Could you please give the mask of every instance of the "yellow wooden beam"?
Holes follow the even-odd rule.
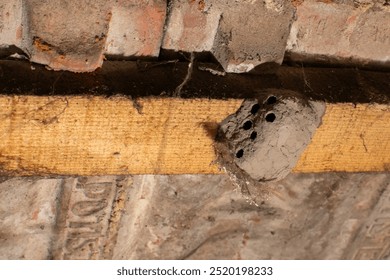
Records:
[[[340,103],[338,104],[327,104],[326,112],[322,120],[322,124],[317,130],[310,144],[301,157],[294,171],[299,172],[315,172],[338,171],[354,172],[365,171],[390,171],[390,105],[378,104],[360,104]]]
[[[219,100],[215,99],[187,99],[151,97],[137,100],[135,105],[131,99],[123,97],[73,96],[5,96],[0,96],[0,173],[4,175],[90,175],[115,174],[215,174],[220,172],[214,161],[213,139],[205,128],[205,124],[218,123],[238,109],[242,101],[238,99]],[[350,172],[361,171],[390,171],[390,106],[381,104],[361,104],[337,103],[327,105],[322,125],[316,132],[312,141],[300,159],[294,171],[301,172],[344,171]]]

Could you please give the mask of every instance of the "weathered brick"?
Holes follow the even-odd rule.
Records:
[[[22,49],[33,62],[43,64],[55,70],[67,70],[77,72],[92,71],[101,66],[104,58],[104,54],[121,57],[127,57],[158,56],[161,45],[167,5],[166,0],[143,1],[76,1],[72,0],[66,1],[29,0],[25,1],[19,0],[6,1],[0,0],[0,55],[9,54],[7,50],[9,46],[15,46]]]
[[[93,71],[101,65],[105,55],[116,58],[158,57],[161,44],[163,49],[186,52],[208,52],[214,55],[227,72],[247,72],[259,65],[267,62],[282,63],[288,30],[293,16],[293,8],[288,0],[269,0],[265,1],[253,0],[237,1],[215,0],[175,0],[171,1],[167,23],[164,27],[167,10],[167,0],[110,1],[40,0],[0,0],[0,56],[7,56],[16,50],[13,46],[23,50],[31,61],[47,65],[52,69],[79,72]],[[390,9],[385,0],[331,0],[327,1],[309,0],[297,0],[292,2],[297,9],[297,20],[293,23],[287,45],[287,58],[293,61],[352,64],[357,65],[373,65],[390,67],[390,26]]]
[[[188,52],[209,52],[212,50],[222,14],[220,10],[211,4],[212,1],[189,1],[177,0],[171,2],[168,24],[167,24],[162,47],[165,49]]]
[[[51,246],[55,230],[55,225],[58,213],[57,204],[57,199],[60,193],[61,187],[61,180],[53,179],[13,178],[4,182],[0,181],[0,195],[1,199],[0,208],[0,259],[48,259],[51,255]]]
[[[111,16],[110,5],[104,1],[93,1],[89,0],[83,1],[70,0],[66,1],[54,0],[27,0],[25,4],[26,14],[25,20],[30,23],[24,37],[24,49],[29,55],[31,61],[47,65],[54,70],[68,70],[76,72],[83,72],[92,71],[101,66],[103,59],[104,48],[108,30],[108,26]]]
[[[390,248],[389,238],[390,214],[389,208],[390,194],[390,174],[352,174],[291,174],[281,181],[265,184],[261,188],[272,190],[271,194],[261,206],[249,205],[240,193],[233,191],[234,185],[226,175],[189,175],[165,176],[144,175],[129,177],[124,176],[70,177],[59,179],[19,178],[0,178],[0,259],[159,259],[340,259],[345,258],[384,259],[389,258]]]
[[[233,187],[227,176],[193,175],[171,176],[134,176],[133,187],[129,189],[128,200],[124,207],[123,215],[113,256],[114,259],[305,259],[340,259],[359,248],[361,253],[375,245],[374,250],[380,254],[364,255],[370,259],[389,258],[389,240],[377,239],[389,236],[389,227],[390,223],[388,205],[390,195],[389,174],[316,174],[291,174],[282,181],[267,184],[267,187],[273,188],[273,192],[260,207],[248,204],[239,193],[233,191]],[[360,228],[365,233],[371,229],[370,240],[356,242],[355,238]],[[377,200],[384,190],[385,199]],[[376,221],[377,216],[387,220]],[[364,224],[371,226],[362,228]]]
[[[237,3],[236,6],[232,5],[223,15],[226,20],[222,20],[213,52],[219,62],[223,65],[227,72],[236,72],[234,73],[248,72],[260,64],[269,63],[274,63],[281,64],[284,57],[285,48],[294,12],[290,1],[278,0],[257,1],[251,0],[244,3]]]
[[[121,208],[124,201],[125,189],[129,189],[131,182],[131,177],[109,176],[100,176],[96,177],[88,177],[68,178],[63,180],[61,196],[58,199],[61,205],[56,225],[57,231],[51,249],[51,254],[54,259],[110,259],[112,255],[112,251],[116,241],[117,232],[121,215]]]
[[[362,65],[367,64],[373,64],[381,66],[389,66],[390,60],[390,8],[380,3],[382,1],[370,1],[366,3],[361,3],[357,2],[353,5],[306,1],[297,7],[297,20],[293,23],[287,45],[287,53],[290,60],[297,61],[317,62],[326,63],[342,63]]]
[[[258,0],[236,2],[219,0],[209,1],[187,1],[177,0],[172,2],[171,11],[162,48],[190,52],[211,52],[221,64],[226,71],[236,73],[249,72],[258,65],[269,62],[280,63],[282,62],[290,26],[293,16],[293,9],[290,1],[279,0],[257,1]]]
[[[14,45],[20,47],[21,43],[23,30],[22,19],[22,0],[0,0],[0,50],[8,47],[9,46]]]
[[[155,0],[153,1],[119,1],[115,3],[112,9],[112,17],[110,22],[106,44],[106,54],[109,55],[124,57],[157,57],[160,50],[166,14],[167,5],[166,0]]]

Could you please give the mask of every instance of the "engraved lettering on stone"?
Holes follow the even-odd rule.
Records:
[[[96,259],[103,258],[103,248],[106,242],[112,208],[116,195],[116,177],[106,177],[105,181],[101,181],[102,177],[94,178],[80,178],[72,185],[65,225],[65,230],[63,233],[63,240],[62,251],[55,258],[72,259]]]
[[[103,200],[104,201],[80,201],[74,204],[72,210],[73,213],[81,217],[83,216],[87,216],[91,215],[96,214],[102,210],[107,206],[107,202]]]

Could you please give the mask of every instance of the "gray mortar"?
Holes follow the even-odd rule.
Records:
[[[224,120],[220,125],[219,136],[224,138],[227,149],[230,153],[228,157],[229,164],[235,165],[252,179],[258,182],[263,182],[282,179],[289,174],[296,164],[302,153],[311,141],[313,135],[319,125],[325,110],[325,102],[305,100],[295,92],[275,90],[262,93],[257,99],[245,100],[238,111]]]

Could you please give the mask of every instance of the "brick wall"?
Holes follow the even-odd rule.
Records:
[[[286,53],[286,59],[290,61],[322,63],[339,63],[355,65],[373,65],[383,67],[390,67],[390,7],[387,0],[359,1],[309,1],[269,0],[265,1],[181,0],[95,1],[83,0],[54,1],[34,0],[0,0],[0,54],[3,58],[15,52],[15,47],[32,62],[41,63],[55,70],[67,70],[77,72],[90,72],[101,66],[105,59],[131,59],[158,58],[161,50],[212,54],[227,72],[240,73],[251,71],[260,64],[271,63],[281,64]]]

